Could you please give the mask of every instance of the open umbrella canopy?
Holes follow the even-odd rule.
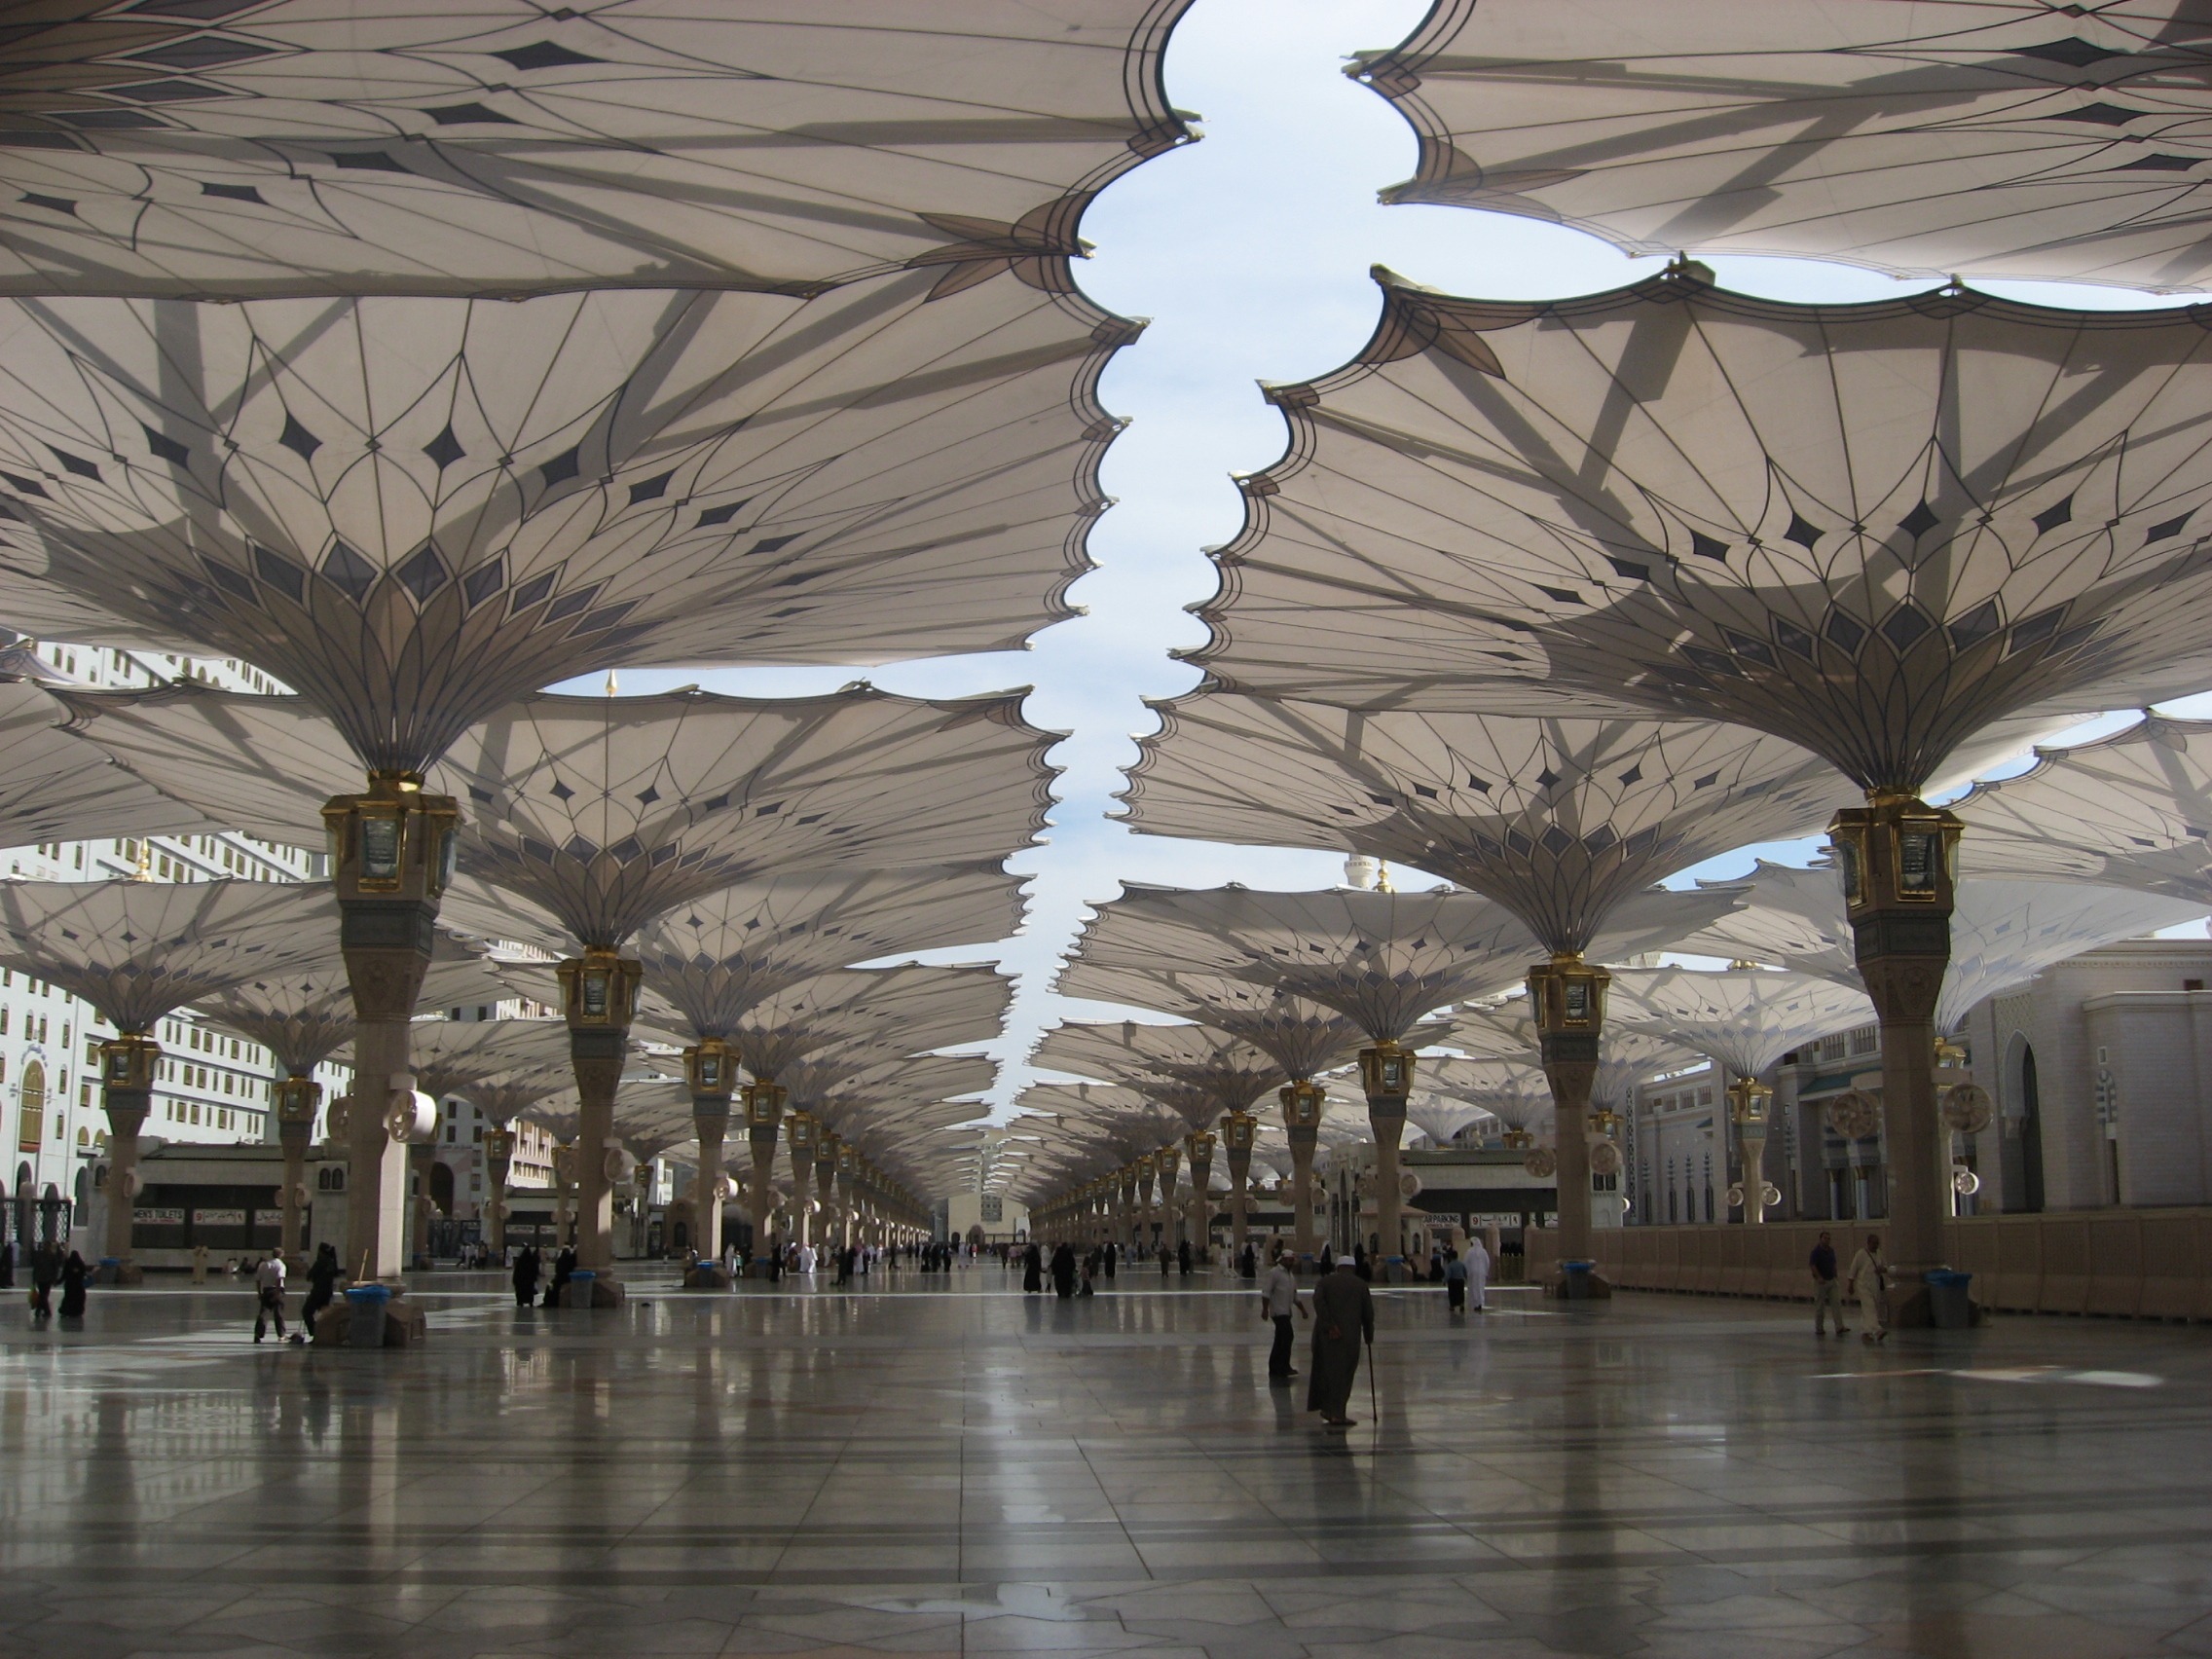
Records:
[[[1800,305],[1724,291],[1687,262],[1631,287],[1557,302],[1500,303],[1446,297],[1386,276],[1378,333],[1349,366],[1308,385],[1272,388],[1293,433],[1286,460],[1245,483],[1245,530],[1218,555],[1224,589],[1199,609],[1216,631],[1197,659],[1244,687],[1355,705],[1441,711],[1642,710],[1737,722],[1820,754],[1862,789],[1916,793],[2067,711],[2193,692],[2212,679],[2212,565],[2196,516],[2212,497],[2212,343],[2195,310],[2087,312],[2034,306],[1960,289],[1855,305]],[[1328,650],[1312,650],[1312,617],[1327,611]]]
[[[424,1019],[411,1026],[411,1054],[419,1088],[434,1095],[464,1093],[498,1077],[526,1068],[560,1072],[565,1077],[572,1077],[568,1027],[560,1019],[511,1019],[482,1020]]]
[[[501,709],[459,737],[424,784],[461,801],[461,882],[443,902],[453,927],[566,954],[571,939],[624,938],[661,911],[703,901],[719,889],[795,870],[932,865],[1017,849],[1042,826],[1050,797],[1045,752],[1057,738],[1022,721],[1019,692],[933,703],[856,686],[820,696],[784,699],[729,698],[692,690],[631,698],[537,694]],[[332,723],[299,697],[255,697],[179,686],[146,693],[68,693],[80,726],[115,756],[207,810],[277,839],[321,845],[323,800],[350,786],[354,772]]]
[[[201,1004],[200,1012],[212,1021],[265,1046],[289,1074],[302,1077],[342,1052],[352,1039],[355,1021],[350,977],[341,964],[275,976],[260,976],[232,985]],[[441,931],[436,939],[419,1000],[437,1007],[494,1004],[510,993],[475,952]]]
[[[1701,923],[1704,896],[1647,891],[1653,881],[1746,841],[1800,833],[1821,824],[1848,793],[1829,768],[1794,746],[1755,732],[1700,721],[1346,711],[1328,705],[1204,689],[1161,706],[1161,731],[1145,739],[1126,793],[1130,822],[1140,832],[1283,846],[1323,846],[1369,854],[1448,877],[1473,894],[1395,896],[1399,904],[1480,904],[1479,893],[1521,922],[1531,941],[1514,967],[1545,952],[1582,950],[1613,957],[1667,947]],[[1510,938],[1501,926],[1493,948],[1510,958]]]
[[[1346,1061],[1370,1038],[1355,1018],[1324,1004],[1283,992],[1261,979],[1160,966],[1115,965],[1088,959],[1088,938],[1059,975],[1057,989],[1064,996],[1148,1009],[1187,1018],[1242,1039],[1270,1056],[1291,1079],[1303,1079]]]
[[[1951,956],[1935,1012],[1937,1031],[1953,1031],[1976,1003],[2060,961],[2116,940],[2144,936],[2204,916],[2205,903],[2080,882],[1993,877],[1964,877],[1956,885],[1956,906],[1950,921]],[[1761,863],[1750,882],[1746,904],[1681,941],[1684,952],[1752,960],[1822,976],[1857,988],[1861,981],[1839,879],[1831,867],[1801,869]]]
[[[238,984],[326,969],[337,961],[339,912],[327,885],[223,879],[191,883],[117,882],[0,882],[0,963],[57,985],[86,1001],[118,1031],[144,1033],[176,1008],[195,1005]]]
[[[15,25],[0,146],[12,205],[0,250],[0,291],[248,297],[267,294],[499,293],[640,283],[793,289],[905,264],[927,269],[977,242],[1006,258],[1075,250],[1075,220],[1090,195],[1130,166],[1191,135],[1161,91],[1160,55],[1187,0],[993,0],[923,8],[888,1],[724,0],[708,7],[653,0],[553,9],[520,0],[471,0],[465,7],[246,0],[114,7],[101,0],[64,0]]]
[[[1095,402],[1095,376],[1133,330],[1067,291],[1045,292],[1005,274],[933,301],[930,274],[862,282],[811,300],[755,293],[595,291],[520,302],[374,298],[214,306],[88,299],[0,302],[0,502],[14,520],[0,541],[12,624],[45,636],[235,655],[260,665],[322,711],[366,767],[422,772],[472,722],[540,686],[616,663],[866,663],[943,652],[1016,648],[1033,630],[1071,614],[1063,590],[1088,568],[1083,536],[1103,500],[1093,473],[1116,424]]]
[[[1124,1021],[1108,1024],[1064,1023],[1048,1031],[1032,1055],[1032,1063],[1043,1069],[1119,1084],[1181,1114],[1192,1128],[1206,1128],[1226,1113],[1246,1110],[1288,1081],[1288,1074],[1264,1051],[1228,1033],[1198,1024],[1165,1025]]]
[[[2062,6],[2036,0],[1936,0],[1904,6],[1802,0],[1691,0],[1629,22],[1609,5],[1514,6],[1445,0],[1399,48],[1363,56],[1352,72],[1397,104],[1421,141],[1418,172],[1384,200],[1472,206],[1575,225],[1635,253],[1703,251],[1811,256],[1938,277],[1953,274],[2195,288],[2212,278],[2197,166],[2207,159],[2208,55],[2201,18],[2186,0]]]
[[[1609,993],[1609,1020],[1616,1029],[1642,1031],[1710,1057],[1733,1076],[1757,1078],[1788,1051],[1825,1035],[1874,1022],[1874,1010],[1862,987],[1814,974],[1788,970],[1732,968],[1722,973],[1671,965],[1653,970],[1615,970]]]
[[[1542,948],[1511,909],[1480,895],[1449,889],[1402,893],[1337,890],[1281,893],[1241,887],[1189,890],[1126,883],[1122,897],[1100,907],[1079,941],[1077,962],[1201,965],[1342,1013],[1368,1041],[1403,1041],[1420,1019],[1440,1006],[1494,991],[1518,979]],[[1134,820],[1147,828],[1143,793]]]
[[[1968,827],[1961,843],[1961,868],[1965,873],[2080,879],[2188,900],[2212,908],[2212,722],[2152,715],[2105,738],[2066,748],[2037,749],[2035,765],[2016,776],[1979,784],[1949,807]]]
[[[908,1054],[984,1041],[999,1034],[1012,992],[1012,980],[991,965],[909,965],[883,969],[845,970],[820,976],[751,1006],[730,1029],[702,1034],[722,1037],[736,1051],[741,1066],[756,1079],[780,1081],[784,1069],[817,1052],[881,1040],[896,1053]],[[642,1004],[648,1014],[658,1006],[657,993],[648,985]]]
[[[130,836],[203,830],[213,827],[208,818],[193,806],[163,793],[118,764],[102,749],[67,727],[69,712],[44,688],[26,680],[0,679],[0,750],[8,761],[0,777],[0,845],[13,846],[86,838],[91,834]]]

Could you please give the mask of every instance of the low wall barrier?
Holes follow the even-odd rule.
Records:
[[[1948,1223],[1945,1239],[1950,1266],[1973,1274],[1973,1300],[1998,1310],[2212,1321],[2212,1208],[2068,1211],[1974,1218]],[[1811,1301],[1808,1258],[1821,1231],[1831,1232],[1840,1269],[1847,1267],[1862,1233],[1888,1233],[1882,1221],[1625,1227],[1595,1230],[1593,1252],[1602,1273],[1619,1288],[1802,1301]],[[1524,1235],[1530,1277],[1550,1278],[1558,1259],[1557,1232],[1542,1229]]]

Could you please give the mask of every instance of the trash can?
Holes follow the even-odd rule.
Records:
[[[1562,1286],[1564,1300],[1591,1300],[1591,1282],[1597,1264],[1592,1260],[1580,1260],[1568,1259],[1561,1262],[1563,1276]]]
[[[1971,1273],[1948,1270],[1938,1270],[1926,1272],[1924,1279],[1929,1288],[1931,1322],[1935,1328],[1946,1330],[1965,1330],[1972,1326]]]
[[[387,1306],[392,1294],[389,1287],[380,1284],[368,1284],[350,1288],[345,1292],[350,1308],[350,1326],[347,1346],[367,1348],[383,1347]]]
[[[577,1270],[571,1272],[564,1293],[564,1307],[589,1309],[594,1306],[593,1297],[596,1280],[596,1272],[588,1270]]]

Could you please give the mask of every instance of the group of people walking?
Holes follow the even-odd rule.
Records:
[[[1869,1234],[1839,1277],[1837,1257],[1829,1231],[1822,1231],[1809,1257],[1817,1338],[1824,1335],[1831,1318],[1838,1338],[1849,1335],[1842,1310],[1846,1300],[1855,1298],[1859,1304],[1862,1341],[1871,1344],[1886,1341],[1890,1328],[1890,1269],[1883,1253],[1879,1235]]]

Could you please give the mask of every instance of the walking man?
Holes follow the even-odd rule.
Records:
[[[1287,1382],[1298,1374],[1291,1364],[1293,1349],[1293,1309],[1300,1316],[1310,1317],[1309,1309],[1298,1299],[1296,1281],[1290,1268],[1287,1252],[1280,1252],[1276,1256],[1261,1287],[1260,1298],[1263,1317],[1272,1320],[1273,1339],[1269,1360],[1270,1382]]]
[[[285,1268],[278,1255],[271,1254],[260,1263],[254,1274],[257,1293],[257,1314],[254,1329],[254,1342],[259,1345],[264,1339],[269,1323],[273,1318],[277,1339],[282,1342],[286,1336],[283,1304],[285,1284]]]
[[[1349,1258],[1340,1257],[1334,1270],[1318,1283],[1313,1294],[1314,1320],[1308,1409],[1320,1412],[1328,1428],[1346,1428],[1353,1423],[1346,1411],[1360,1358],[1362,1339],[1372,1340],[1374,1319],[1372,1291]]]
[[[1469,1268],[1465,1257],[1455,1254],[1441,1265],[1441,1273],[1447,1289],[1448,1311],[1452,1313],[1463,1313],[1466,1304],[1469,1275]]]
[[[1862,1324],[1862,1342],[1873,1344],[1885,1341],[1889,1332],[1889,1271],[1878,1235],[1869,1234],[1863,1248],[1855,1254],[1848,1272],[1846,1286],[1847,1294],[1855,1292],[1860,1302]]]
[[[1825,1335],[1825,1327],[1831,1316],[1838,1339],[1850,1334],[1843,1322],[1842,1305],[1839,1297],[1838,1269],[1830,1233],[1823,1230],[1809,1257],[1809,1268],[1812,1278],[1817,1338]]]

